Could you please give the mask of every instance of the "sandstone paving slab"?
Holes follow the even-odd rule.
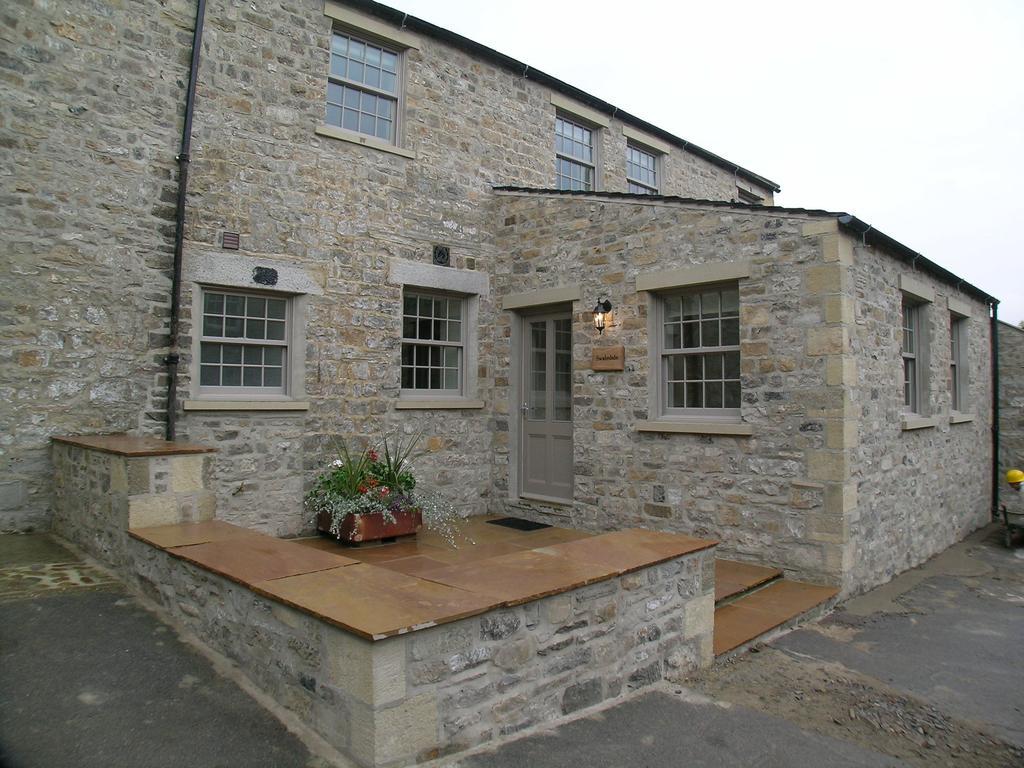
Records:
[[[127,532],[135,538],[159,548],[164,549],[248,537],[264,537],[264,534],[217,520],[185,523],[131,529]]]
[[[715,600],[718,602],[782,576],[782,571],[779,569],[724,559],[716,558],[715,563]]]
[[[183,442],[170,442],[158,438],[141,436],[131,436],[124,434],[112,435],[66,436],[58,436],[51,438],[57,442],[107,453],[130,457],[144,457],[197,454],[215,452],[216,449],[208,446]]]
[[[169,553],[224,577],[247,586],[260,582],[356,564],[356,560],[332,553],[301,546],[296,543],[267,536],[253,536],[236,538],[168,549]]]
[[[803,614],[837,594],[838,590],[833,588],[788,581],[775,582],[732,603],[715,608],[714,651],[716,656],[726,653]]]
[[[570,590],[614,576],[618,571],[614,567],[559,557],[536,550],[524,550],[519,552],[451,566],[430,573],[429,578],[434,581],[487,596],[508,605],[513,605]]]
[[[299,609],[368,639],[376,640],[416,629],[452,621],[481,613],[498,605],[494,598],[364,563],[254,584],[254,591]]]
[[[544,547],[538,551],[554,556],[587,563],[602,564],[614,569],[617,574],[627,573],[703,549],[714,543],[694,538],[669,534],[664,534],[654,537],[644,535],[640,537],[628,530],[597,535]]]

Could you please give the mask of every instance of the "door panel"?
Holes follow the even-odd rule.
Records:
[[[573,483],[572,396],[572,324],[569,312],[549,315],[529,317],[524,320],[524,338],[522,368],[523,391],[521,457],[521,493],[568,501],[572,499]]]

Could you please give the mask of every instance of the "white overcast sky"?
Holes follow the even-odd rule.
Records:
[[[387,4],[470,38],[542,70],[780,184],[779,205],[849,212],[1000,299],[1000,318],[1015,324],[1024,319],[1024,215],[1024,3],[1019,0],[902,0],[843,2],[789,0],[709,2],[554,2],[550,0],[384,0]]]

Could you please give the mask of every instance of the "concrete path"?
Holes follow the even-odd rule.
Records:
[[[0,766],[7,768],[191,768],[218,767],[313,768],[327,765],[235,683],[217,673],[211,664],[100,570],[86,564],[47,536],[0,536]]]
[[[942,766],[998,768],[1024,765],[1024,674],[1019,654],[1024,635],[1024,550],[1004,550],[998,529],[991,527],[887,585],[847,603],[830,616],[711,669],[685,687],[662,684],[624,702],[465,756],[440,760],[434,765],[486,768],[721,766]],[[307,732],[308,746],[159,620],[102,571],[86,564],[48,536],[1,536],[0,541],[0,766],[14,768],[119,768],[188,766],[192,768],[324,768],[331,764]]]

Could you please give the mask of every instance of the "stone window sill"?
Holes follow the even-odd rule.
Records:
[[[901,427],[903,431],[910,431],[927,428],[934,428],[937,424],[937,420],[933,417],[926,417],[915,415],[904,415],[902,418]]]
[[[950,424],[967,423],[974,421],[974,415],[972,414],[956,412],[951,412],[950,417]]]
[[[315,127],[315,134],[351,143],[412,159],[416,159],[416,153],[391,144],[370,136],[349,131],[330,125],[323,124]]]
[[[475,399],[464,398],[410,399],[399,399],[394,406],[398,410],[423,410],[446,409],[484,409],[484,401]]]
[[[309,407],[309,401],[285,400],[231,400],[195,399],[183,401],[183,410],[188,411],[258,411],[262,412],[275,411],[307,411]]]
[[[654,420],[637,422],[636,430],[642,432],[676,433],[718,435],[749,436],[753,434],[753,425],[737,422],[723,422],[688,420]]]

